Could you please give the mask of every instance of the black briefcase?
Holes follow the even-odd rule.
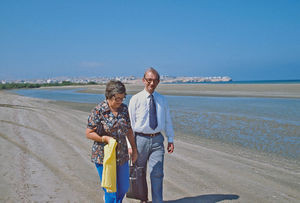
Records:
[[[129,198],[136,199],[144,201],[147,201],[148,199],[148,191],[146,179],[146,172],[144,168],[143,167],[139,167],[135,164],[131,165],[130,163],[130,178],[129,176],[130,186],[128,192],[126,193],[126,197]]]

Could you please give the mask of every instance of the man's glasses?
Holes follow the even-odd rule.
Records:
[[[154,79],[150,79],[144,78],[147,83],[150,84],[153,82],[154,83],[158,83],[159,80],[157,79],[152,80]]]

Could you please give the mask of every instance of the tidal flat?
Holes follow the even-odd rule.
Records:
[[[101,201],[103,194],[99,187],[98,175],[94,165],[90,161],[90,156],[92,141],[85,139],[85,130],[89,109],[93,108],[94,104],[84,104],[61,102],[25,97],[1,91],[0,104],[0,127],[1,131],[0,138],[1,160],[0,200],[6,202],[31,201],[52,201],[57,202],[74,201],[91,202]],[[175,131],[175,153],[165,155],[165,161],[164,198],[166,202],[215,202],[219,201],[242,202],[298,202],[300,198],[299,194],[300,184],[300,166],[299,161],[278,156],[271,156],[255,150],[248,149],[240,145],[232,145],[225,142],[216,142],[205,137],[199,137],[191,136],[188,132],[191,128],[185,128],[179,125]],[[203,112],[202,117],[207,120],[201,124],[215,136],[220,136],[221,131],[213,128],[221,124],[228,127],[223,132],[232,132],[236,131],[236,126],[227,126],[226,122],[232,120],[238,125],[247,123],[250,127],[244,131],[256,132],[263,131],[263,126],[268,125],[274,128],[275,134],[278,130],[291,127],[275,123],[262,122],[253,118],[245,118],[234,115]],[[181,123],[190,122],[190,117],[180,117]],[[126,198],[123,202],[138,202]],[[293,128],[289,133],[293,134]],[[207,119],[211,115],[211,120]]]

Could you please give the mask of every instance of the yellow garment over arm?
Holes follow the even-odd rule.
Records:
[[[112,192],[116,192],[117,189],[116,184],[117,186],[116,176],[117,178],[116,169],[116,149],[117,143],[115,139],[111,138],[109,141],[109,142],[104,148],[104,155],[103,166],[102,181],[101,186],[105,188],[106,188],[107,192],[112,193]]]

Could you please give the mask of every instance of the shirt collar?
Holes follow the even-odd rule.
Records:
[[[143,93],[147,99],[150,95],[151,94],[147,91],[146,90],[145,88],[143,91]],[[156,92],[156,91],[155,90],[152,94],[155,98]]]
[[[110,110],[107,100],[104,100],[101,106],[103,107],[104,112],[106,112],[110,111]]]
[[[110,112],[111,110],[106,99],[102,102],[102,104],[101,105],[103,109],[104,112]],[[122,103],[119,108],[117,110],[118,112],[122,111],[123,105]]]

